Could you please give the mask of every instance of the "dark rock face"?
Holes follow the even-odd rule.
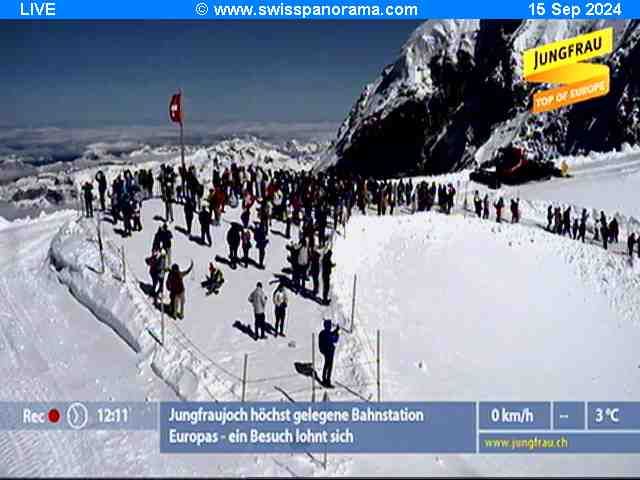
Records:
[[[45,199],[51,203],[58,205],[63,203],[65,200],[64,194],[58,190],[48,189],[45,195]]]
[[[475,151],[489,141],[501,125],[522,117],[522,122],[515,122],[513,141],[523,141],[532,159],[548,159],[554,155],[578,153],[591,150],[602,151],[617,148],[624,142],[635,143],[640,140],[640,21],[618,22],[617,48],[614,54],[603,60],[610,64],[612,73],[611,92],[608,96],[542,115],[527,114],[534,88],[546,88],[527,83],[520,77],[517,58],[522,55],[514,49],[514,42],[536,44],[540,23],[509,21],[479,21],[474,33],[473,48],[463,48],[462,44],[449,40],[458,49],[444,48],[420,56],[411,50],[423,48],[424,36],[443,36],[437,28],[413,39],[416,44],[407,44],[399,61],[384,70],[380,79],[367,87],[345,121],[334,145],[338,168],[378,177],[399,176],[413,174],[438,174],[458,170],[473,163]],[[574,22],[562,33],[570,35],[603,27],[592,22]],[[421,69],[429,71],[429,85],[422,84],[407,72]],[[458,35],[457,24],[448,23],[446,27]],[[421,60],[426,63],[419,68],[415,64]]]
[[[35,200],[44,196],[47,191],[47,187],[37,187],[26,190],[19,190],[14,193],[11,200],[15,202],[26,200]]]
[[[429,112],[425,105],[419,102],[408,101],[382,121],[373,117],[369,126],[362,129],[358,132],[358,136],[352,147],[345,151],[339,168],[352,171],[362,171],[370,176],[381,177],[389,176],[397,173],[408,174],[414,171],[416,167],[416,159],[421,158],[425,139],[424,133],[428,123]]]

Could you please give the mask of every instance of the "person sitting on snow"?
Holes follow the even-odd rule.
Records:
[[[218,294],[221,287],[224,283],[224,276],[222,270],[216,267],[213,262],[209,262],[209,273],[205,280],[201,285],[207,290],[207,294],[213,293]]]

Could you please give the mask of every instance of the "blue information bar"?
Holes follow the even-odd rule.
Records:
[[[159,431],[161,453],[518,453],[640,453],[640,402],[358,402],[247,402],[54,402],[0,402],[0,431],[33,430],[138,430]]]
[[[476,423],[476,404],[472,402],[392,402],[373,403],[353,402],[309,403],[256,402],[247,404],[234,402],[206,403],[173,402],[160,404],[160,452],[165,453],[289,453],[294,452],[327,453],[475,453],[477,440]]]
[[[368,19],[385,20],[412,19],[600,19],[610,20],[640,18],[640,3],[636,0],[608,1],[604,2],[590,0],[495,0],[484,2],[472,0],[441,1],[433,0],[188,0],[173,1],[149,0],[128,1],[122,0],[100,1],[72,0],[3,0],[0,4],[0,19],[38,19],[42,20],[69,19],[121,19],[256,20]]]

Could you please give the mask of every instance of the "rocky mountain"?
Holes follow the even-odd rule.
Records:
[[[523,144],[533,159],[592,151],[606,151],[620,147],[624,142],[637,143],[640,138],[640,21],[544,21],[432,20],[421,25],[403,46],[397,60],[385,68],[379,78],[366,86],[340,128],[333,144],[333,155],[325,157],[317,167],[324,168],[331,165],[375,176],[390,176],[412,174],[436,174],[453,171],[490,159],[497,148],[512,141]],[[549,86],[525,83],[522,74],[522,52],[531,47],[612,26],[615,31],[615,52],[597,61],[611,65],[611,93],[606,97],[541,115],[529,114],[532,92]]]

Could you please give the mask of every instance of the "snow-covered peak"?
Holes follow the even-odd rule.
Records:
[[[316,168],[324,168],[336,164],[344,168],[376,176],[390,176],[420,173],[441,173],[466,167],[473,162],[475,152],[482,148],[482,158],[490,158],[501,143],[515,139],[528,140],[536,129],[547,143],[543,147],[538,140],[534,158],[555,152],[562,155],[591,150],[607,151],[625,142],[634,143],[639,140],[634,113],[639,111],[640,79],[633,77],[632,65],[640,60],[640,21],[582,20],[578,21],[514,20],[431,20],[422,24],[412,33],[395,61],[385,68],[379,77],[365,87],[341,126],[333,145],[334,154],[323,156]],[[614,53],[599,60],[612,66],[612,92],[589,112],[589,122],[584,114],[572,116],[573,107],[534,118],[528,114],[532,90],[540,87],[526,82],[522,77],[522,51],[533,47],[609,27],[614,29]],[[589,130],[596,124],[601,131],[596,133]],[[604,125],[617,124],[606,133]],[[622,91],[615,88],[614,82],[625,87]],[[617,113],[610,105],[619,105]],[[577,123],[570,129],[567,122]]]
[[[366,86],[349,115],[342,124],[338,133],[336,143],[345,146],[349,142],[351,133],[365,123],[373,116],[384,118],[386,114],[403,103],[408,98],[424,99],[432,90],[431,72],[429,65],[434,56],[444,53],[453,63],[457,63],[458,53],[462,51],[472,55],[475,45],[475,36],[479,26],[479,20],[430,20],[420,25],[412,34],[402,48],[398,59],[384,69],[380,77]]]

